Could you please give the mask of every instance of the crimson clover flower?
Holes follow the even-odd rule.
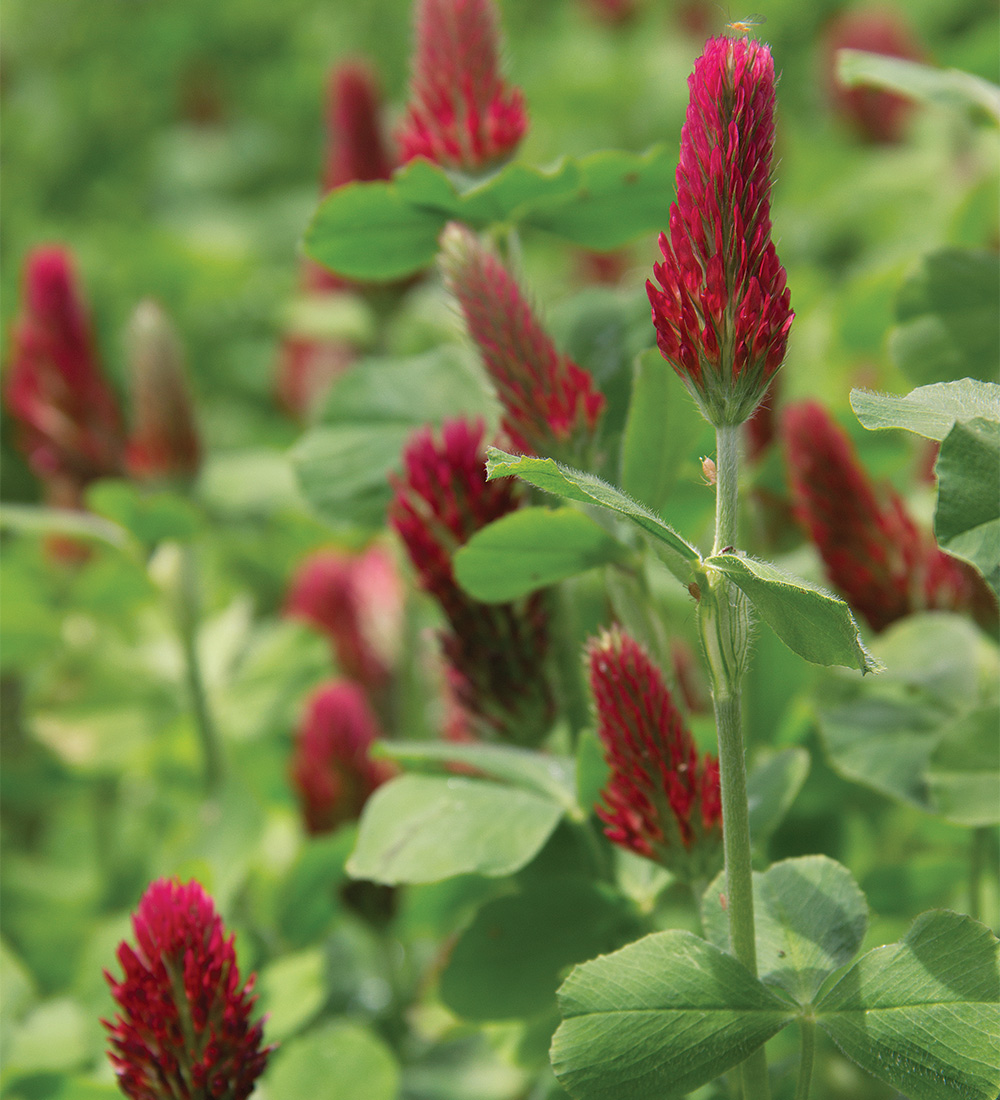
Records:
[[[908,121],[917,106],[915,101],[882,89],[870,87],[845,87],[837,76],[837,52],[847,48],[916,61],[924,61],[925,54],[918,44],[900,12],[891,8],[872,7],[841,12],[825,29],[823,36],[824,63],[828,95],[834,109],[864,141],[881,144],[895,144],[903,139]]]
[[[103,376],[90,323],[69,252],[59,246],[43,246],[32,251],[25,261],[21,307],[13,328],[13,354],[4,389],[7,406],[17,425],[17,443],[44,486],[50,504],[80,508],[85,487],[96,478],[118,475],[122,469],[125,436],[117,398]]]
[[[995,627],[997,611],[995,599],[976,570],[942,551],[930,532],[921,532],[908,514],[901,498],[889,488],[877,492],[859,462],[847,436],[822,406],[812,401],[801,401],[786,408],[783,424],[790,482],[796,512],[822,557],[828,579],[877,632],[916,610],[941,609],[971,612],[987,629]]]
[[[775,93],[774,65],[768,46],[748,38],[717,37],[709,40],[689,79],[690,95],[676,175],[677,198],[670,208],[669,231],[658,238],[663,260],[652,268],[659,287],[646,281],[659,349],[688,387],[705,416],[716,426],[740,424],[752,414],[784,357],[792,316],[785,274],[771,240],[770,202]]]
[[[594,388],[592,375],[558,352],[512,275],[470,229],[452,222],[442,234],[441,264],[446,286],[459,303],[470,334],[480,352],[504,410],[503,427],[513,446],[527,453],[566,456],[569,449],[590,439],[605,405],[605,397]]]
[[[127,462],[129,473],[140,481],[170,478],[192,479],[199,470],[201,459],[201,443],[196,423],[193,403],[182,360],[180,340],[162,309],[154,301],[145,301],[138,306],[130,322],[128,334],[128,373],[131,393],[132,425],[127,446]]]
[[[356,820],[372,792],[392,775],[392,771],[386,764],[370,759],[370,748],[381,735],[376,718],[361,687],[351,682],[340,680],[321,685],[309,698],[299,730],[290,769],[291,779],[298,796],[307,830],[314,835],[330,832],[343,823]]]
[[[457,584],[452,564],[452,554],[469,540],[474,533],[518,506],[516,483],[510,480],[487,481],[485,474],[484,424],[455,419],[444,423],[439,437],[429,429],[419,429],[410,439],[403,453],[404,474],[394,479],[394,496],[389,509],[390,523],[404,542],[423,589],[435,598],[448,624],[440,639],[452,689],[478,735],[527,745],[538,744],[548,731],[554,715],[554,703],[545,673],[549,637],[547,597],[539,591],[518,602],[485,605],[467,595]]]
[[[658,862],[689,881],[711,878],[721,862],[721,802],[718,762],[710,755],[701,756],[656,666],[643,647],[616,627],[589,642],[587,653],[590,683],[596,708],[597,730],[611,772],[596,811],[606,825],[605,834],[617,844]]]
[[[527,118],[522,91],[507,86],[500,72],[501,43],[497,11],[492,0],[419,0],[416,16],[416,42],[411,83],[411,96],[406,116],[397,136],[403,162],[422,156],[442,166],[474,173],[511,156],[527,130]]]
[[[403,604],[401,583],[391,556],[383,547],[373,546],[360,554],[350,554],[334,550],[321,550],[309,556],[299,565],[291,582],[285,605],[286,614],[306,621],[322,632],[330,642],[339,671],[374,695],[387,684],[399,641]]]
[[[122,1092],[133,1100],[246,1100],[274,1047],[262,1048],[262,1021],[251,1024],[254,976],[241,986],[232,934],[228,939],[211,899],[196,880],[184,885],[176,880],[160,879],[150,884],[131,920],[137,947],[122,941],[116,954],[124,973],[120,981],[104,971],[119,1009],[114,1022],[101,1021],[109,1031],[110,1055]]]

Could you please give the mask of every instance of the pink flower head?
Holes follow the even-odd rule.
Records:
[[[378,79],[371,65],[363,59],[351,59],[340,64],[330,75],[328,90],[327,129],[328,136],[327,159],[324,177],[324,189],[328,191],[354,181],[389,180],[395,165],[381,123],[381,98]]]
[[[517,508],[516,483],[509,480],[487,482],[485,475],[484,425],[457,419],[444,424],[439,438],[429,429],[417,430],[403,452],[404,475],[394,481],[395,494],[389,510],[390,522],[404,542],[422,587],[437,600],[448,624],[441,637],[450,682],[479,735],[535,745],[547,734],[554,714],[554,704],[544,671],[548,642],[548,618],[546,594],[539,591],[516,603],[486,604],[474,600],[457,585],[451,557],[477,530]]]
[[[332,831],[343,823],[356,820],[371,793],[393,773],[389,766],[371,759],[369,750],[381,734],[374,714],[361,687],[346,681],[333,681],[318,688],[309,699],[299,731],[290,769],[292,782],[298,794],[307,830],[314,835]]]
[[[848,48],[917,61],[924,60],[925,54],[916,41],[901,12],[894,8],[873,7],[842,12],[827,27],[824,36],[824,63],[828,93],[834,109],[862,139],[873,143],[892,144],[902,140],[907,123],[916,106],[914,101],[882,89],[867,87],[844,87],[837,79],[837,50]]]
[[[457,223],[451,223],[442,234],[441,264],[447,288],[458,301],[471,336],[479,350],[504,409],[503,427],[513,446],[525,452],[566,457],[573,447],[590,439],[605,405],[605,397],[594,388],[592,375],[558,352],[511,274],[471,230]]]
[[[770,201],[772,149],[774,136],[775,72],[769,47],[746,37],[710,38],[689,79],[690,100],[681,137],[680,159],[676,174],[677,200],[671,205],[668,234],[658,237],[663,260],[652,268],[659,287],[646,281],[660,352],[685,382],[703,412],[713,424],[740,424],[753,413],[771,377],[783,362],[792,316],[785,274],[771,240]]]
[[[848,438],[822,406],[809,400],[788,406],[783,421],[791,489],[798,517],[817,547],[830,581],[877,632],[916,610],[935,609],[969,611],[987,627],[996,623],[996,601],[976,570],[941,550],[931,533],[921,532],[908,514],[900,497],[888,487],[878,493],[859,463]]]
[[[411,83],[411,101],[398,137],[403,162],[422,156],[442,166],[475,173],[512,155],[528,127],[522,91],[508,87],[499,70],[500,36],[497,13],[493,0],[419,0],[416,18],[416,46]]]
[[[232,934],[228,939],[211,899],[195,880],[183,886],[178,880],[159,879],[149,886],[132,918],[136,949],[123,941],[116,952],[124,973],[120,982],[104,971],[120,1010],[113,1022],[101,1021],[110,1033],[110,1056],[122,1092],[133,1100],[244,1100],[249,1097],[273,1047],[262,1048],[262,1021],[251,1025],[250,1016],[256,999],[252,994],[254,975],[241,987]]]
[[[36,475],[44,482],[51,500],[67,506],[80,506],[84,487],[95,479],[121,473],[124,442],[121,416],[115,395],[103,377],[90,324],[68,252],[57,246],[46,246],[30,252],[25,264],[21,310],[13,329],[13,354],[5,385],[6,404],[18,425],[18,443]]]
[[[611,772],[596,813],[606,824],[606,836],[622,846],[658,862],[683,877],[696,880],[712,876],[721,861],[721,803],[718,762],[708,754],[702,758],[658,670],[642,646],[615,627],[590,642],[587,651],[590,681],[596,707],[597,728]]]
[[[167,317],[155,302],[145,300],[136,310],[130,323],[128,368],[132,400],[132,429],[128,440],[127,461],[129,472],[138,479],[191,478],[197,474],[201,460],[201,444],[196,424],[193,403],[183,364],[180,342]]]
[[[314,553],[302,562],[292,580],[285,607],[286,613],[309,622],[329,638],[340,673],[373,693],[386,686],[399,642],[403,605],[402,587],[392,558],[383,547],[372,546],[358,556],[327,549]]]

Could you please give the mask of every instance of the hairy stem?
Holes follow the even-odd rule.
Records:
[[[794,1100],[808,1100],[814,1063],[816,1035],[816,1024],[814,1019],[810,1017],[804,1017],[800,1019],[801,1053],[797,1085]]]

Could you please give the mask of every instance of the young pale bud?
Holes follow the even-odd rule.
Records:
[[[132,400],[132,431],[128,442],[127,461],[130,474],[139,480],[191,479],[197,474],[201,459],[201,446],[195,420],[193,403],[184,368],[180,341],[168,318],[155,302],[147,299],[137,307],[130,321],[127,334],[129,381]]]

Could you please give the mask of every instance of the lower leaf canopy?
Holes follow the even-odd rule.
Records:
[[[938,909],[921,915],[901,943],[875,949],[858,960],[817,1004],[818,1021],[845,1053],[865,1069],[915,1100],[995,1100],[1000,1089],[1000,1047],[995,1040],[1000,1026],[1000,943],[986,926],[964,915]]]
[[[708,1082],[743,1060],[793,1019],[792,1010],[749,973],[736,959],[689,932],[674,930],[652,934],[612,954],[592,960],[574,969],[558,993],[563,1021],[555,1035],[551,1052],[552,1065],[563,1087],[578,1100],[656,1100],[679,1095]]]

